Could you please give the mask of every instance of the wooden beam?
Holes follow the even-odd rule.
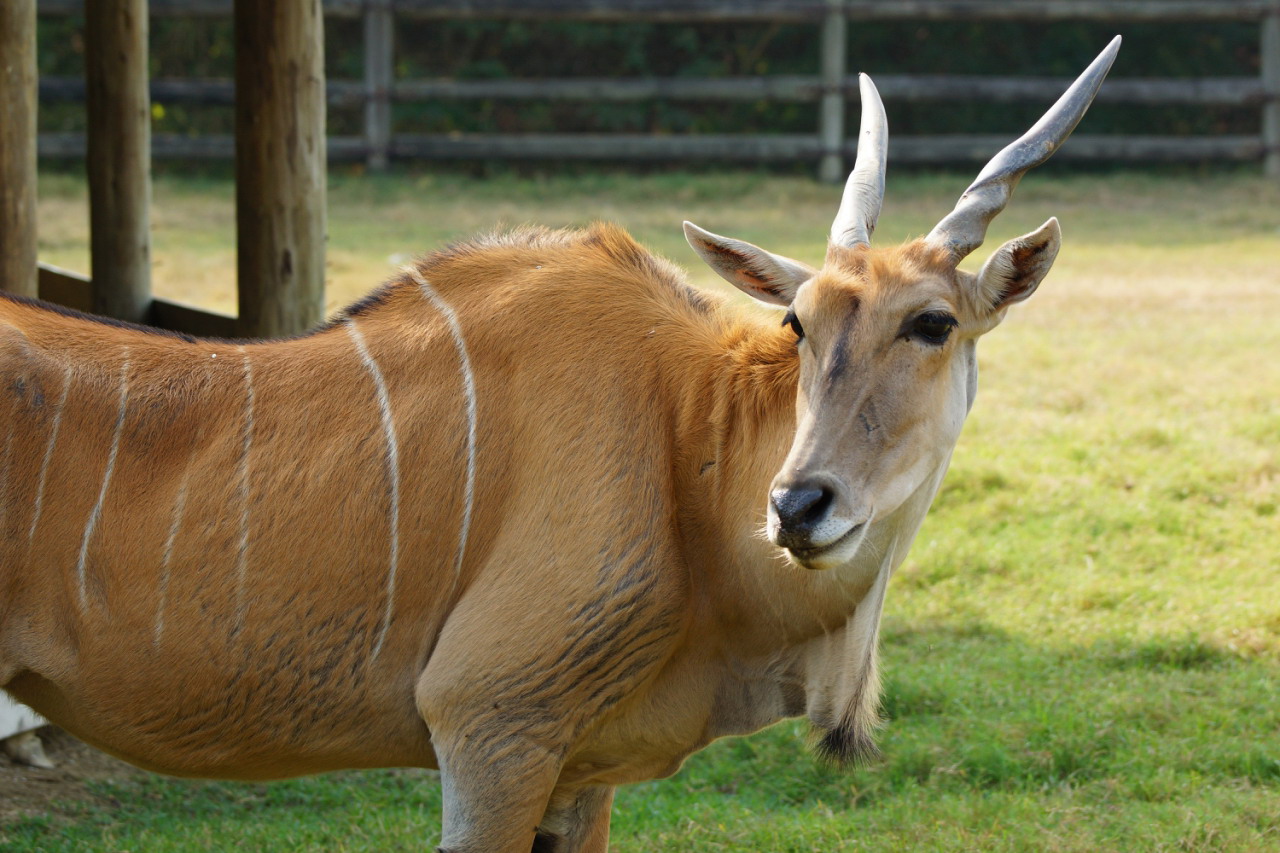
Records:
[[[0,4],[0,158],[0,290],[34,297],[37,291],[37,229],[37,137],[36,0],[3,0]]]
[[[364,14],[365,134],[368,151],[367,166],[375,172],[387,169],[391,130],[391,94],[394,83],[394,22],[390,0],[369,0]]]
[[[1263,21],[1261,27],[1261,46],[1260,69],[1261,82],[1265,100],[1262,109],[1262,128],[1264,151],[1264,170],[1267,177],[1280,178],[1280,4]]]
[[[978,75],[873,75],[878,88],[885,102],[1038,102],[1053,103],[1068,87],[1074,78],[1019,78]],[[1257,77],[1234,77],[1175,79],[1143,78],[1109,78],[1097,95],[1097,103],[1122,103],[1150,105],[1258,106],[1263,100],[1262,86]],[[846,81],[846,89],[856,90],[857,79],[852,77]]]
[[[247,337],[277,337],[299,333],[323,320],[326,177],[325,86],[323,59],[323,19],[320,0],[237,0],[235,4],[236,92],[236,185],[240,335]]]
[[[823,152],[813,135],[695,135],[671,136],[606,134],[538,134],[524,135],[474,134],[429,136],[401,134],[393,138],[393,152],[396,156],[432,159],[534,159],[639,160],[708,159],[734,161],[816,160]],[[1261,158],[1262,144],[1258,136],[1171,137],[1090,135],[1075,134],[1057,154],[1056,160],[1121,161],[1165,161],[1254,160]],[[891,163],[955,163],[986,162],[1010,141],[1006,135],[890,136],[889,156]],[[852,158],[855,153],[855,142],[846,142],[845,157]]]
[[[696,78],[583,78],[460,80],[443,78],[397,81],[389,91],[393,102],[479,99],[610,101],[618,102],[651,100],[740,101],[770,100],[816,102],[824,90],[819,76],[772,75],[752,77]],[[876,85],[886,102],[984,101],[989,102],[1052,102],[1069,86],[1073,78],[1003,77],[984,75],[911,75],[875,74]],[[1259,76],[1204,78],[1109,78],[1097,97],[1099,103],[1174,104],[1255,107],[1264,103],[1263,82]],[[156,79],[151,82],[151,99],[169,103],[234,105],[234,81],[219,79]],[[84,79],[45,76],[39,80],[40,98],[45,101],[77,101],[85,99]],[[358,107],[366,105],[367,84],[361,81],[329,80],[326,88],[328,107]],[[841,84],[846,98],[856,97],[858,78],[846,77]]]
[[[1122,21],[1223,20],[1257,21],[1270,11],[1272,0],[1024,0],[845,0],[850,16],[862,20],[971,20],[975,19],[1047,21],[1096,19]],[[394,0],[396,12],[405,16],[442,19],[466,18],[688,21],[821,21],[826,12],[825,0]],[[232,0],[152,0],[153,15],[224,17],[231,13]],[[324,0],[325,13],[333,17],[354,18],[362,14],[364,0]],[[40,0],[40,14],[80,14],[85,0]]]
[[[1074,134],[1055,155],[1056,161],[1135,162],[1204,162],[1217,160],[1256,161],[1261,155],[1261,139],[1256,136],[1218,136],[1186,137],[1134,136]],[[956,135],[952,136],[904,137],[890,138],[889,153],[890,162],[936,164],[970,162],[985,163],[1010,142],[1009,136],[999,135]]]
[[[635,78],[580,78],[463,80],[441,78],[397,81],[393,90],[394,100],[404,102],[435,100],[481,99],[611,101],[636,101],[656,99],[712,101],[719,100],[765,100],[816,101],[822,91],[822,79],[816,76],[770,75],[766,76],[707,78],[639,77]]]
[[[830,8],[821,27],[821,68],[822,90],[820,105],[819,141],[823,152],[819,164],[819,180],[831,183],[841,182],[845,177],[842,153],[845,136],[845,90],[847,42],[847,21],[843,7],[843,0],[829,0]]]
[[[45,301],[87,313],[92,313],[92,299],[90,278],[81,274],[45,263],[39,263],[39,282],[38,297]]]
[[[686,135],[674,136],[607,134],[490,134],[422,135],[398,134],[393,139],[393,153],[398,157],[437,159],[514,159],[637,160],[715,159],[728,161],[815,160],[822,151],[815,135]]]
[[[218,312],[209,311],[177,302],[156,298],[152,303],[149,323],[159,328],[207,338],[235,339],[238,335],[238,318]]]
[[[582,159],[620,162],[628,160],[714,159],[757,162],[817,159],[822,151],[814,135],[717,135],[541,134],[518,135],[464,134],[456,136],[397,134],[392,139],[391,156],[408,159],[478,160],[488,158],[529,159]],[[1055,159],[1130,161],[1140,162],[1147,158],[1165,161],[1260,161],[1264,153],[1261,136],[1231,135],[1194,137],[1114,136],[1073,135],[1072,140]],[[930,163],[929,155],[936,155],[938,163],[987,160],[1009,141],[1008,137],[946,135],[937,137],[890,137],[890,157],[896,162]],[[156,136],[155,157],[182,160],[226,160],[232,158],[235,146],[230,136],[201,137]],[[50,134],[39,137],[41,158],[78,158],[84,156],[84,138],[76,134]],[[366,158],[363,137],[334,137],[328,141],[329,162],[360,162]],[[855,153],[846,142],[846,158]]]
[[[93,289],[92,312],[135,322],[144,321],[151,299],[149,210],[151,191],[150,160],[150,104],[148,90],[148,0],[85,0],[85,62],[88,109],[87,157],[90,205],[90,240]]]
[[[1059,20],[1257,20],[1265,13],[1271,0],[1047,0],[1011,2],[1007,0],[845,0],[849,17],[861,20]],[[396,10],[406,16],[445,18],[569,18],[595,20],[813,21],[820,22],[828,11],[825,0],[396,0]]]
[[[155,134],[152,143],[153,156],[158,159],[204,161],[232,160],[235,156],[235,139],[230,135],[216,135],[193,137],[177,134]],[[84,135],[73,133],[51,133],[39,135],[39,153],[41,157],[60,159],[83,159],[87,153]],[[353,162],[366,160],[366,146],[364,138],[355,136],[329,137],[326,145],[329,162]]]
[[[231,338],[236,337],[237,319],[232,316],[162,299],[153,299],[145,323],[166,330],[202,337]],[[87,313],[91,313],[91,280],[86,276],[42,262],[39,266],[39,299]]]

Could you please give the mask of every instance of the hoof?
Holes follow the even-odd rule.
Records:
[[[3,747],[6,754],[16,763],[43,769],[52,769],[56,766],[45,754],[42,743],[35,731],[27,731],[3,740]]]

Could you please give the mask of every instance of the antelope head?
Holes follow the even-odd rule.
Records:
[[[958,269],[958,263],[982,244],[988,224],[1004,208],[1023,173],[1046,160],[1071,133],[1092,101],[1120,47],[1118,36],[1028,132],[993,157],[953,208],[926,237],[894,248],[872,248],[870,242],[883,201],[888,126],[878,91],[866,75],[860,77],[862,112],[857,158],[832,226],[825,260],[820,270],[747,243],[713,234],[687,222],[683,225],[690,244],[719,275],[757,299],[787,308],[783,322],[795,335],[800,363],[796,438],[768,494],[767,535],[801,567],[824,570],[851,563],[875,522],[888,518],[923,489],[932,498],[977,390],[976,339],[1001,322],[1008,307],[1031,296],[1052,265],[1061,243],[1057,219],[996,249],[976,274]]]

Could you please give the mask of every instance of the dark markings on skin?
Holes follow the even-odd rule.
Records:
[[[844,319],[843,326],[837,337],[828,360],[824,377],[825,384],[828,392],[837,386],[848,370],[850,341],[855,331],[856,317],[861,302],[854,296],[848,312]]]
[[[39,413],[44,409],[47,399],[44,391],[44,387],[38,377],[28,378],[24,376],[19,376],[10,384],[10,389],[14,397],[14,406],[21,404],[25,410],[34,413]]]
[[[642,554],[635,557],[625,555],[627,565],[613,587],[614,594],[618,595],[626,592],[639,583],[653,580],[652,567],[656,549],[656,545],[651,539]],[[607,579],[602,575],[602,581]]]
[[[715,309],[714,303],[704,294],[694,287],[682,281],[675,281],[675,287],[676,291],[690,307],[704,315],[710,315]]]
[[[829,389],[837,385],[847,371],[848,365],[848,343],[847,336],[841,335],[833,346],[826,374],[826,382]]]
[[[170,749],[184,749],[215,763],[221,759],[217,744],[226,741],[225,757],[266,752],[282,743],[302,747],[313,732],[351,704],[352,694],[363,690],[367,673],[364,665],[375,641],[378,624],[378,613],[350,612],[316,620],[310,607],[298,622],[311,625],[302,634],[272,633],[261,643],[239,652],[239,664],[218,665],[224,682],[209,688],[209,695],[224,697],[222,701],[202,705],[193,701],[176,713],[171,709],[158,710],[134,722],[137,729]],[[280,729],[279,720],[291,721],[288,729]]]
[[[479,721],[469,733],[468,748],[483,756],[497,756],[527,740],[564,750],[580,729],[626,696],[636,680],[663,657],[679,625],[666,613],[644,609],[657,592],[659,577],[652,569],[657,549],[648,535],[628,545],[606,563],[597,583],[598,596],[577,609],[566,624],[564,644],[557,644],[557,661],[549,666],[543,656],[533,655],[509,674],[496,678],[483,692],[501,705],[501,714]],[[575,696],[584,697],[565,707],[566,685],[573,685]]]

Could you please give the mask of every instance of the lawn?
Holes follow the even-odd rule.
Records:
[[[982,387],[942,492],[911,553],[889,588],[882,643],[885,678],[883,759],[852,771],[834,770],[812,757],[804,724],[790,721],[753,737],[719,742],[691,759],[677,776],[619,792],[612,845],[617,851],[1046,850],[1280,850],[1280,233],[1280,184],[1252,173],[1029,175],[969,267],[1002,241],[1057,215],[1064,226],[1064,248],[1046,284],[980,346]],[[682,218],[816,263],[840,192],[804,179],[740,173],[473,179],[404,173],[376,180],[335,174],[330,190],[329,307],[355,299],[408,257],[500,223],[582,224],[597,218],[619,221],[655,250],[688,267],[695,284],[719,286],[682,241]],[[99,785],[100,799],[0,826],[5,850],[428,850],[438,837],[440,792],[433,773],[379,770],[260,785],[184,782],[155,777]],[[225,180],[167,177],[155,183],[155,278],[158,295],[234,311],[233,188]],[[877,243],[923,234],[950,208],[969,175],[891,175]],[[85,184],[67,175],[44,175],[41,184],[41,255],[59,265],[87,269]]]

